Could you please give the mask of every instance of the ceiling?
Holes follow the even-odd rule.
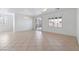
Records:
[[[43,13],[44,13],[48,12],[46,13],[51,12],[56,10],[56,8],[0,8],[0,12],[6,12],[17,13],[26,15],[31,16],[35,16],[39,15]]]

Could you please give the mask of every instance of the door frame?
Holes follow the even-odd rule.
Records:
[[[0,12],[0,14],[9,15],[11,15],[13,19],[12,18],[13,24],[13,31],[11,32],[15,32],[15,13],[7,13],[9,12],[5,13]]]

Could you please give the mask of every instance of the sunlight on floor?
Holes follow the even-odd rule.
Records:
[[[0,47],[2,47],[2,48],[7,46],[10,40],[9,39],[9,35],[7,34],[3,34],[5,35],[1,35],[0,38]]]
[[[43,35],[41,31],[37,31],[35,32],[36,36],[37,39],[42,39],[43,37]]]

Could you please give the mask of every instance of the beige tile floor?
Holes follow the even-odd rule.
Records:
[[[46,32],[34,31],[29,31],[27,32],[18,32],[14,33],[10,32],[0,33],[0,50],[3,51],[73,51],[76,50],[74,51],[79,50],[78,47],[77,42],[75,37],[65,35],[53,33]]]

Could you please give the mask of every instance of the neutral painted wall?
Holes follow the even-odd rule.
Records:
[[[36,18],[37,17],[33,17],[32,26],[33,26],[33,30],[35,30],[36,20],[35,22]]]
[[[32,30],[32,18],[28,16],[26,16],[22,14],[15,14],[15,29],[16,33],[18,31],[25,31]]]
[[[79,44],[79,7],[77,10],[77,38]]]
[[[44,14],[39,16],[39,17],[42,17],[42,20],[43,20],[42,26],[43,25],[43,31],[47,31],[47,32],[56,32],[56,33],[65,34],[66,35],[76,36],[76,16],[78,16],[76,15],[76,9],[73,8],[69,8],[69,9],[66,8],[66,9],[62,9],[62,10],[56,12],[51,12],[51,13]],[[62,19],[63,19],[63,28],[53,28],[53,27],[50,27],[48,26],[48,19],[49,17],[55,17],[55,16],[58,17],[58,16],[62,16],[63,17]],[[63,16],[62,15],[63,15]]]

